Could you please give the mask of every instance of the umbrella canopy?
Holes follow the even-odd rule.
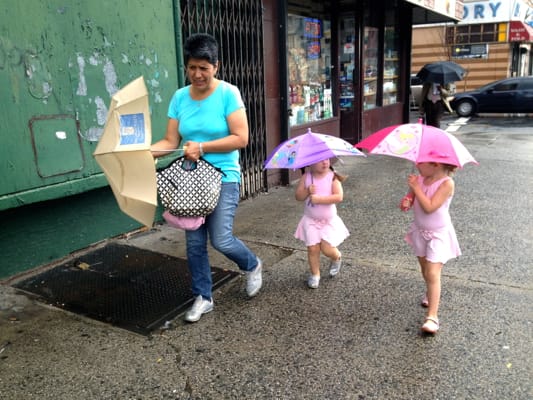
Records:
[[[329,135],[313,132],[309,129],[307,133],[288,140],[282,143],[270,154],[265,163],[265,169],[285,168],[296,169],[308,166],[315,163],[328,159],[340,156],[366,156],[362,152],[358,150],[352,145],[343,139]]]
[[[457,166],[462,168],[464,164],[471,162],[471,163],[478,164],[477,162],[460,141],[454,136],[447,132],[432,126],[425,125],[420,123],[411,123],[387,127],[374,133],[355,145],[356,147],[367,149],[372,154],[377,154],[388,155],[406,159],[416,163],[425,162],[435,162],[448,164]]]
[[[152,226],[157,205],[157,192],[155,162],[150,150],[151,140],[151,123],[149,113],[148,94],[143,78],[139,77],[114,94],[112,98],[103,133],[93,154],[95,159],[102,169],[108,181],[120,208],[123,212],[146,226]]]
[[[451,61],[440,61],[438,62],[430,63],[421,68],[417,75],[422,81],[443,84],[463,80],[466,73],[466,71],[463,67],[456,63]]]

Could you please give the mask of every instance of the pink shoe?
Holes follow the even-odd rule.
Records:
[[[423,298],[421,299],[421,303],[420,303],[422,307],[426,307],[426,309],[429,305],[428,298],[427,299],[427,294],[424,294]]]
[[[434,334],[439,330],[439,321],[437,318],[431,317],[426,317],[425,321],[421,328],[422,331],[427,333]]]

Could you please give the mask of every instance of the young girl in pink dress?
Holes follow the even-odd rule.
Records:
[[[304,172],[296,188],[295,197],[297,201],[305,201],[304,214],[297,227],[295,237],[305,242],[307,248],[310,273],[307,283],[309,287],[314,289],[318,288],[320,279],[320,254],[322,253],[331,260],[329,273],[332,278],[339,273],[341,266],[341,253],[337,248],[349,235],[348,230],[341,219],[337,214],[336,204],[343,200],[343,190],[341,182],[346,178],[335,173],[329,164],[331,160],[327,159],[311,165],[308,171]]]
[[[461,252],[449,212],[449,208],[454,192],[454,182],[451,176],[457,167],[451,165],[433,162],[423,162],[416,165],[421,175],[410,175],[408,179],[409,193],[403,198],[400,206],[402,210],[406,211],[413,206],[414,216],[414,221],[409,229],[405,239],[412,248],[418,259],[426,286],[426,293],[421,302],[422,306],[427,307],[427,315],[421,330],[428,333],[436,333],[439,328],[438,310],[441,290],[441,271],[443,266],[448,260],[460,256]]]

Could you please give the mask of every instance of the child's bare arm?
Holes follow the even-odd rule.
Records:
[[[309,191],[305,186],[305,173],[300,179],[295,192],[295,199],[298,201],[304,201],[309,195]]]
[[[419,203],[424,211],[429,214],[435,211],[442,206],[443,203],[453,194],[454,190],[454,183],[452,179],[447,179],[441,184],[433,196],[430,198],[424,193],[418,184],[412,186],[410,185]]]

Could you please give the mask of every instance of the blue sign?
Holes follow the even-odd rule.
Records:
[[[145,130],[144,113],[138,113],[136,114],[128,114],[120,116],[120,145],[126,145],[145,144]]]
[[[322,29],[321,22],[319,19],[309,18],[304,18],[304,37],[309,38],[315,38],[317,39],[322,37]]]

